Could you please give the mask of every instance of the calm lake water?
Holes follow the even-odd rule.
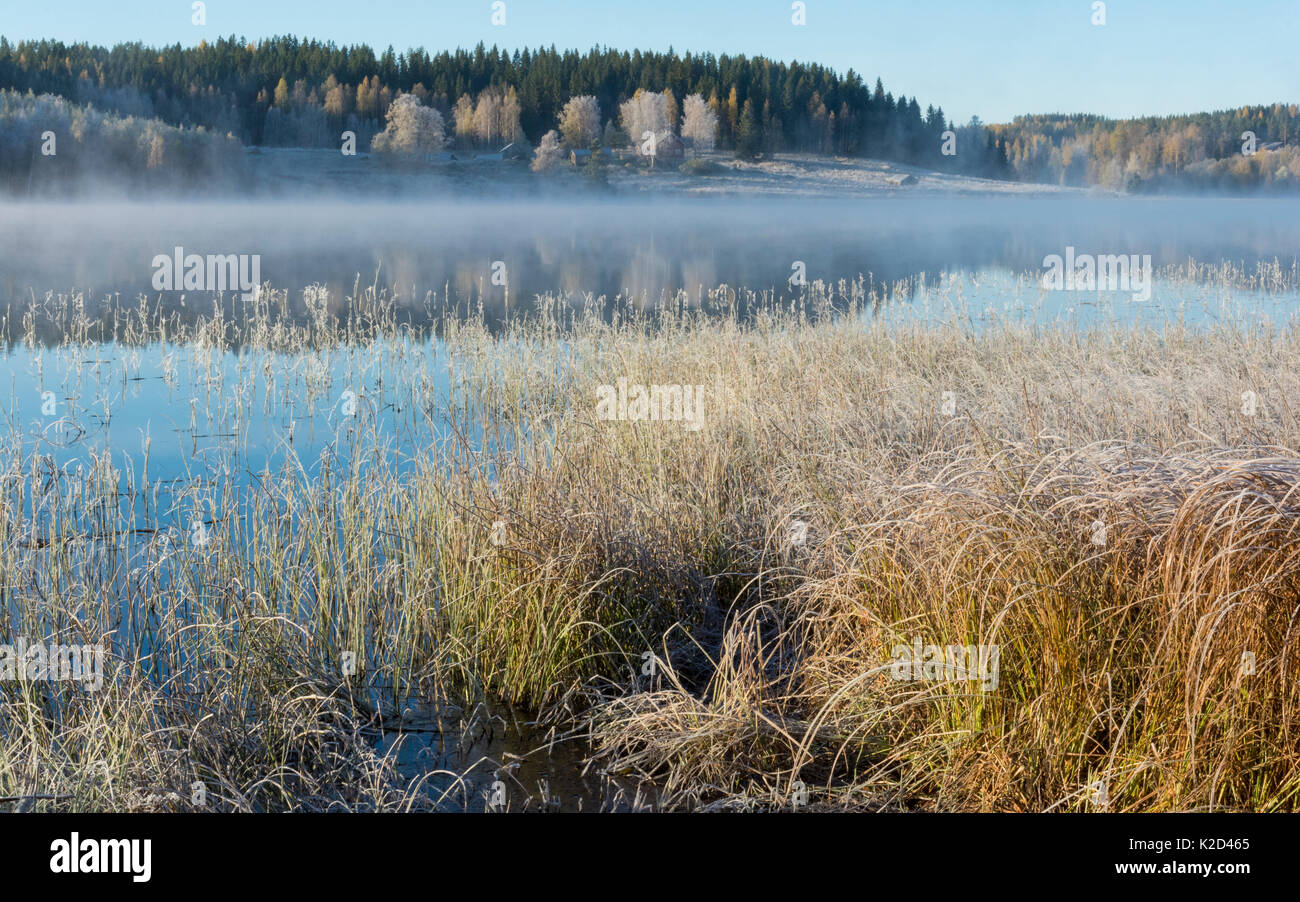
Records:
[[[878,285],[923,275],[932,283],[945,273],[1041,271],[1044,257],[1074,247],[1078,253],[1150,255],[1153,266],[1230,262],[1249,270],[1274,259],[1289,267],[1300,251],[1300,202],[1293,200],[1118,198],[995,198],[958,196],[844,201],[626,200],[616,203],[519,202],[350,204],[320,203],[93,204],[5,204],[0,210],[0,300],[12,313],[49,293],[83,292],[91,311],[108,302],[133,304],[141,293],[179,306],[181,293],[153,291],[153,260],[181,246],[186,254],[257,254],[261,279],[296,295],[307,285],[324,284],[337,304],[358,285],[389,287],[412,322],[427,320],[431,303],[482,301],[490,316],[529,307],[537,294],[628,296],[648,305],[681,290],[694,299],[716,286],[787,291],[796,263],[802,263],[808,282],[863,279]],[[192,303],[188,309],[207,312],[212,305]]]

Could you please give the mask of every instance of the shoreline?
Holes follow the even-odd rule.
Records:
[[[363,192],[422,195],[514,196],[519,199],[556,194],[626,199],[645,197],[698,197],[736,199],[849,200],[917,195],[995,197],[1123,196],[1113,192],[1004,181],[945,173],[890,161],[790,153],[757,162],[737,161],[731,154],[715,152],[649,169],[639,162],[615,160],[606,165],[608,187],[591,185],[583,169],[564,163],[549,173],[533,173],[524,162],[475,161],[449,162],[390,162],[367,152],[349,158],[332,149],[245,147],[245,156],[251,163],[253,183],[260,189],[285,194],[336,190],[342,196]],[[704,160],[718,168],[712,174],[694,175],[679,171],[679,165],[692,159]],[[909,176],[917,180],[915,184],[895,184]]]

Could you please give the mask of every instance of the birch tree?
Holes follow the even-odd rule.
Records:
[[[574,148],[586,148],[591,146],[601,134],[601,111],[596,97],[591,95],[574,96],[564,105],[559,118],[559,130],[568,146]]]
[[[381,152],[408,153],[426,153],[440,151],[446,143],[445,125],[442,116],[437,110],[422,105],[414,94],[403,94],[390,104],[387,115],[387,127],[372,140],[372,149]]]
[[[551,170],[563,160],[564,150],[561,144],[559,134],[554,130],[550,130],[543,137],[536,151],[531,167],[534,172],[541,172]]]
[[[695,151],[711,151],[715,147],[718,129],[718,116],[708,105],[701,94],[696,93],[686,97],[683,104],[683,121],[682,136],[692,139]]]
[[[657,136],[666,131],[671,131],[671,124],[668,118],[667,98],[661,93],[638,90],[633,97],[623,103],[620,107],[620,118],[623,129],[627,132],[634,145],[641,146],[647,131]]]

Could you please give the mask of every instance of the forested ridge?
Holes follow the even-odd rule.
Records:
[[[781,62],[759,57],[594,48],[586,51],[543,48],[511,51],[483,46],[431,53],[419,48],[404,52],[282,36],[258,41],[232,36],[191,47],[120,44],[111,48],[46,40],[13,43],[0,36],[0,89],[59,96],[104,113],[227,134],[247,145],[337,147],[343,130],[353,131],[364,150],[382,129],[395,98],[410,93],[448,121],[448,138],[458,146],[492,147],[515,139],[535,146],[556,124],[566,104],[576,97],[595,97],[604,127],[599,139],[606,145],[631,141],[619,118],[619,107],[639,92],[662,93],[675,131],[687,96],[700,95],[716,119],[716,147],[747,157],[791,151],[884,159],[996,178],[1133,191],[1189,188],[1294,190],[1300,186],[1299,116],[1296,104],[1280,103],[1185,115],[1116,120],[1090,115],[1024,115],[1007,124],[950,123],[941,107],[888,91],[878,78],[872,85],[854,70],[841,74],[817,63]]]
[[[761,57],[645,51],[528,49],[513,52],[480,46],[430,54],[420,48],[403,53],[284,36],[255,42],[231,36],[193,47],[150,48],[136,42],[108,48],[46,40],[13,44],[0,37],[0,87],[56,94],[126,115],[149,116],[177,126],[199,126],[233,134],[247,144],[288,143],[325,146],[337,143],[340,130],[379,131],[389,104],[400,92],[414,93],[449,119],[460,97],[478,98],[484,91],[510,89],[518,98],[520,128],[531,144],[555,125],[558,114],[570,97],[593,94],[611,119],[622,102],[639,90],[670,93],[677,100],[700,93],[719,116],[718,146],[730,149],[749,139],[757,152],[804,151],[941,163],[941,135],[949,125],[941,109],[886,90],[878,78],[873,87],[854,71],[841,75],[819,64],[777,62]]]

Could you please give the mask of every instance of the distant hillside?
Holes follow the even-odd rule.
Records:
[[[1099,186],[1130,191],[1150,191],[1182,188],[1197,189],[1244,190],[1257,189],[1300,191],[1300,108],[1295,104],[1275,104],[1188,115],[1115,120],[1089,115],[1041,115],[1017,117],[1011,124],[990,126],[1006,148],[1011,168],[1017,179],[1064,185]]]

